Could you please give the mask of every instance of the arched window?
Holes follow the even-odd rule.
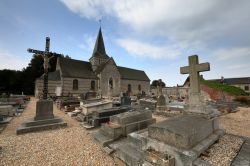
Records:
[[[78,90],[78,81],[79,80],[75,79],[73,81],[73,90]]]
[[[128,84],[128,92],[132,92],[131,91],[132,87],[131,89],[131,84]]]
[[[112,89],[113,89],[113,79],[111,77],[109,80],[109,88]]]
[[[139,83],[138,87],[138,90],[141,91],[141,85]]]
[[[93,79],[91,82],[91,90],[95,90],[95,81]]]

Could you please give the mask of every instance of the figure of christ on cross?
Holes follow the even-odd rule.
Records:
[[[208,71],[210,70],[210,64],[208,63],[203,63],[199,64],[198,57],[197,55],[192,55],[194,56],[189,56],[189,66],[181,67],[180,69],[180,73],[183,74],[189,74],[190,84],[190,92],[189,101],[189,105],[193,106],[198,105],[200,105],[202,102],[200,98],[200,79],[199,72]]]
[[[43,65],[44,67],[44,77],[43,94],[43,99],[47,100],[48,88],[48,75],[49,63],[50,59],[54,57],[54,56],[49,57],[48,55],[52,53],[50,51],[49,53],[50,45],[50,38],[48,37],[46,37],[45,51],[36,50],[28,48],[30,49],[26,50],[30,53],[38,54],[39,55],[43,57],[44,61]]]

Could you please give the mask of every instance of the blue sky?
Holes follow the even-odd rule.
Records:
[[[209,0],[186,0],[188,1],[179,0],[95,0],[0,0],[0,69],[21,69],[27,66],[30,60],[32,55],[26,52],[27,48],[32,48],[44,50],[45,40],[46,35],[51,37],[51,51],[64,54],[76,59],[88,61],[92,53],[99,26],[98,20],[102,18],[102,29],[107,53],[115,59],[117,65],[144,70],[152,80],[161,78],[169,86],[183,83],[187,75],[180,75],[179,67],[187,65],[188,61],[187,56],[195,54],[199,55],[200,62],[210,62],[211,67],[211,71],[202,73],[207,80],[222,77],[241,77],[250,76],[250,0]]]

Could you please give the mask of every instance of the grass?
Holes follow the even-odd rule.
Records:
[[[201,83],[208,86],[209,87],[214,89],[221,90],[235,96],[249,96],[250,94],[241,89],[237,87],[224,84],[219,83],[215,81],[211,81],[201,80]]]

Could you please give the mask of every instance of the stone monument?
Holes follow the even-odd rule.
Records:
[[[46,40],[45,51],[36,50],[32,49],[28,49],[28,52],[37,54],[43,57],[44,61],[43,67],[44,65],[43,85],[43,94],[42,99],[39,99],[36,104],[36,114],[34,118],[34,120],[31,120],[22,124],[17,129],[16,133],[19,134],[36,131],[54,128],[62,127],[67,126],[67,123],[66,123],[60,118],[54,116],[53,111],[53,101],[48,99],[48,76],[49,62],[52,57],[49,57],[49,54],[54,54],[50,52],[49,51],[50,41],[50,37],[46,37]]]
[[[205,71],[209,71],[210,69],[210,64],[208,63],[203,63],[199,64],[198,57],[197,55],[192,55],[194,56],[189,56],[189,66],[181,67],[180,69],[180,73],[183,74],[189,74],[190,80],[189,102],[187,109],[187,111],[191,112],[207,114],[212,113],[208,110],[206,110],[206,107],[201,95],[200,88],[200,79],[199,72]]]
[[[206,165],[207,163],[198,157],[204,152],[220,138],[224,134],[224,130],[219,129],[217,117],[209,116],[211,111],[205,108],[206,104],[203,104],[200,94],[199,72],[209,70],[209,63],[198,64],[198,55],[188,57],[190,66],[181,68],[181,73],[189,73],[191,82],[191,91],[189,99],[189,103],[190,105],[186,111],[187,113],[176,117],[172,117],[166,120],[149,126],[147,131],[133,133],[128,136],[130,141],[122,145],[117,148],[117,157],[126,163],[130,165],[130,163],[138,163],[142,165],[147,162],[145,152],[152,150],[164,156],[172,156],[174,159],[175,165],[181,166],[188,165]],[[124,150],[125,146],[127,150]]]
[[[156,110],[159,111],[164,111],[166,108],[166,101],[165,97],[162,92],[162,81],[160,78],[158,82],[159,85],[157,86],[158,88],[158,93],[159,95],[157,99],[157,105]]]

